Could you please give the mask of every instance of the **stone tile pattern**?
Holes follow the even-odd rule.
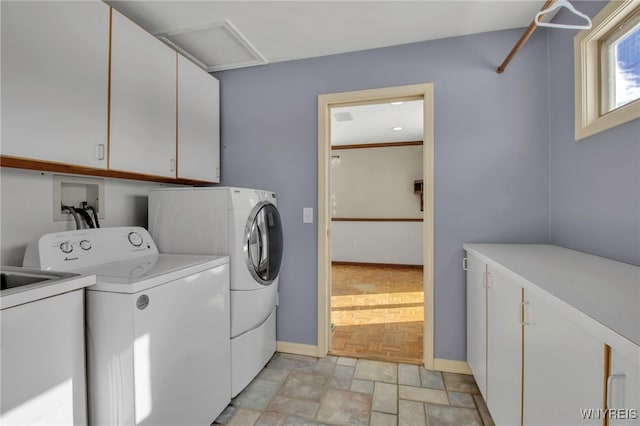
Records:
[[[430,371],[416,365],[332,356],[319,359],[314,357],[276,353],[259,375],[239,394],[216,420],[213,425],[267,426],[322,425],[345,426],[448,426],[493,426],[493,422],[472,376],[459,374]]]

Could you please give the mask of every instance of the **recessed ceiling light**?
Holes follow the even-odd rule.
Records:
[[[401,101],[394,101],[396,102],[392,102],[389,104],[394,105],[401,105],[405,102]]]
[[[395,127],[394,127],[391,129],[395,131],[399,131],[403,130],[403,127],[397,126]]]

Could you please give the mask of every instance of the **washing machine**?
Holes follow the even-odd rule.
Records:
[[[150,234],[141,227],[121,227],[77,230],[44,235],[27,246],[23,266],[46,270],[70,271],[96,276],[96,284],[86,288],[86,348],[89,424],[96,425],[210,425],[230,402],[229,269],[227,256],[160,254]]]
[[[208,187],[204,188],[162,188],[149,190],[149,230],[161,251],[206,255],[228,255],[230,259],[231,345],[231,393],[233,398],[256,376],[275,352],[276,342],[276,309],[278,294],[278,279],[283,253],[283,241],[281,220],[277,209],[276,196],[273,192],[252,189],[223,187]]]

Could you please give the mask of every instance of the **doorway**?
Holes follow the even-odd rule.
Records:
[[[433,96],[433,84],[416,85],[323,95],[319,96],[319,152],[318,247],[319,251],[318,268],[318,354],[323,357],[331,350],[332,286],[338,294],[334,299],[334,316],[347,316],[371,309],[351,306],[344,308],[358,293],[373,302],[392,299],[391,294],[409,293],[423,295],[417,305],[414,300],[401,300],[393,306],[377,306],[372,309],[395,309],[401,305],[411,308],[404,313],[411,312],[421,319],[422,335],[421,359],[415,359],[430,369],[433,365]],[[376,212],[377,217],[371,218],[358,214],[349,196],[336,199],[336,193],[331,190],[331,168],[348,157],[351,164],[359,155],[352,152],[360,151],[377,152],[376,156],[391,158],[390,153],[415,148],[419,143],[422,172],[422,176],[414,176],[410,190],[412,202],[421,204],[424,213],[413,214],[412,218],[403,213],[390,215],[386,212]],[[335,113],[343,119],[350,119],[344,108],[350,109],[375,105],[389,105],[392,101],[395,105],[417,103],[422,106],[421,140],[403,141],[402,145],[391,145],[378,142],[375,146],[360,147],[348,146],[332,150],[332,127],[331,120]],[[421,254],[417,260],[404,261],[390,258],[388,263],[380,260],[359,262],[357,256],[366,250],[352,250],[351,261],[332,262],[332,232],[338,233],[340,225],[367,222],[382,224],[388,228],[389,222],[393,221],[419,224],[417,232],[423,237],[417,241]],[[399,274],[408,276],[412,272],[415,278],[403,281],[419,285],[416,291],[407,291],[396,285],[389,288],[389,278]],[[364,277],[368,282],[359,284],[357,279],[344,287],[344,275],[357,275]],[[394,338],[400,346],[407,343],[400,332],[396,332]],[[359,247],[360,242],[351,238],[347,231],[347,239]],[[370,277],[380,278],[380,286],[372,289],[376,284]],[[374,251],[370,254],[384,256],[383,250]],[[416,322],[400,318],[395,323]],[[342,333],[343,343],[350,335]],[[363,235],[372,235],[376,232],[365,231]],[[337,284],[339,288],[332,285],[332,275]],[[344,251],[344,243],[336,252]],[[376,358],[364,353],[361,357]],[[339,355],[338,347],[331,352]],[[415,157],[417,153],[408,153],[409,157]],[[363,241],[364,246],[371,246],[367,241]],[[361,265],[364,263],[375,263],[375,265]],[[398,203],[387,203],[396,207]],[[331,221],[336,218],[344,220]],[[415,229],[408,234],[416,233]],[[345,234],[340,231],[344,240]]]

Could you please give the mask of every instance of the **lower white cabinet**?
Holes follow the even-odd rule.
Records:
[[[591,425],[602,424],[602,419],[595,415],[590,419],[583,419],[583,410],[603,408],[604,343],[570,320],[556,307],[525,290],[524,329],[524,425]]]
[[[0,312],[0,330],[2,337],[2,350],[0,358],[0,425],[87,425],[84,319],[84,290],[76,290],[4,309]]]
[[[469,255],[466,260],[467,278],[467,362],[473,374],[479,389],[486,401],[487,400],[486,371],[487,364],[486,339],[487,334],[486,325],[486,287],[485,283],[486,271],[486,264],[473,255]]]
[[[467,356],[469,365],[496,425],[562,426],[567,425],[640,425],[640,338],[628,324],[640,323],[640,303],[625,304],[620,300],[638,300],[640,293],[640,268],[552,246],[533,245],[465,244],[468,255],[465,261],[467,274]],[[619,299],[614,306],[603,295],[614,291]],[[605,292],[596,297],[592,293],[597,293],[605,285]],[[617,324],[617,328],[604,326],[603,323]],[[595,317],[605,318],[606,322],[595,321]],[[631,321],[618,321],[621,317]],[[566,301],[575,301],[575,306]]]
[[[615,348],[611,348],[610,357],[610,365],[607,383],[607,402],[609,422],[609,426],[626,425],[640,425],[640,359],[633,359],[622,353]]]
[[[521,349],[522,345],[521,324],[521,310],[522,290],[506,276],[494,268],[488,265],[487,270],[487,367],[487,404],[491,412],[496,425],[518,425],[521,420],[521,380],[522,362]]]

